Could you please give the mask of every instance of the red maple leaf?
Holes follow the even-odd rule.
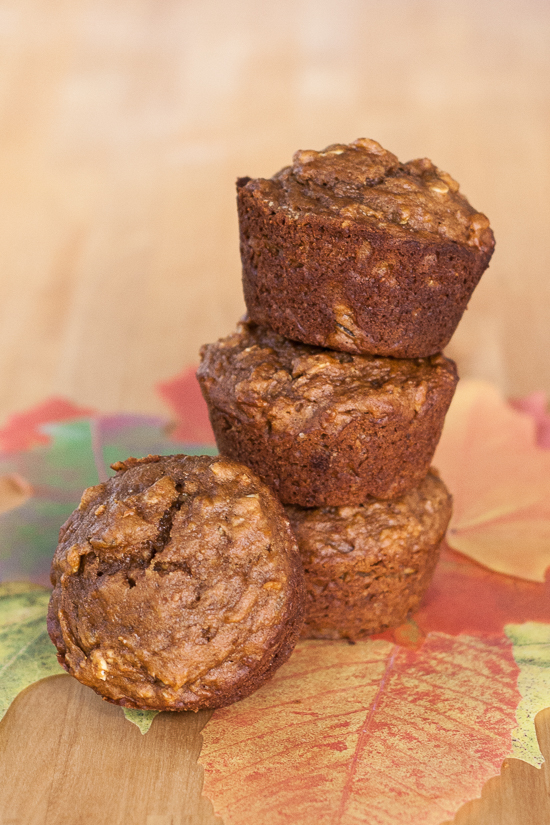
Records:
[[[36,445],[44,445],[50,443],[50,437],[40,429],[42,425],[53,422],[58,422],[72,420],[92,415],[94,411],[90,408],[78,406],[63,398],[53,397],[25,411],[11,415],[4,427],[0,429],[0,451],[11,453],[27,449]]]
[[[439,631],[454,635],[462,633],[480,636],[503,636],[505,624],[518,624],[530,621],[550,623],[550,575],[543,583],[528,581],[492,571],[444,545],[431,585],[414,617],[415,622],[424,633]]]
[[[202,396],[196,375],[196,367],[190,367],[174,378],[157,384],[157,389],[162,397],[167,401],[176,415],[176,423],[171,435],[176,440],[190,443],[195,442],[201,444],[214,444],[215,440],[210,423],[206,404]]]

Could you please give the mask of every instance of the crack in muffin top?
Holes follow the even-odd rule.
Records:
[[[190,706],[213,691],[228,690],[253,671],[280,634],[300,575],[296,546],[280,504],[249,469],[228,459],[196,456],[147,457],[113,464],[117,476],[85,491],[79,507],[63,526],[52,568],[53,597],[49,620],[53,638],[74,676],[96,688],[115,701],[125,697],[146,704],[157,698],[161,705],[182,699]]]

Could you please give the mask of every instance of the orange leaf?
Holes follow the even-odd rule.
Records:
[[[535,419],[507,404],[492,385],[483,382],[467,380],[460,382],[447,417],[443,434],[433,461],[454,496],[454,511],[447,537],[449,544],[487,567],[502,573],[542,582],[546,568],[550,565],[550,451],[537,446]]]
[[[278,671],[272,680],[247,700],[217,711],[203,732],[204,742],[200,758],[205,770],[204,790],[227,825],[282,825],[311,822],[321,825],[350,825],[354,823],[437,825],[480,791],[484,781],[498,772],[503,758],[510,753],[518,696],[516,685],[517,671],[508,641],[457,637],[430,633],[418,652],[381,640],[348,645],[337,642],[301,641],[289,662]]]

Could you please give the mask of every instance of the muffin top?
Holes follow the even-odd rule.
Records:
[[[294,218],[304,218],[312,214],[332,216],[339,219],[344,227],[356,223],[401,238],[409,236],[431,240],[438,238],[486,251],[494,249],[494,238],[487,217],[474,209],[459,191],[459,184],[448,174],[437,168],[429,159],[423,158],[404,163],[374,140],[361,138],[348,145],[335,143],[322,151],[302,150],[295,153],[292,165],[284,168],[270,179],[240,179],[239,185],[248,187],[255,197],[263,198],[273,210],[281,210]]]
[[[359,416],[367,415],[374,421],[382,423],[396,415],[410,420],[433,400],[433,394],[444,388],[446,393],[458,382],[455,363],[439,354],[425,358],[401,359],[369,355],[356,355],[293,342],[270,330],[250,323],[242,323],[233,335],[201,349],[202,362],[197,374],[210,402],[219,409],[248,420],[257,420],[261,427],[268,426],[272,433],[294,433],[297,439],[305,432],[321,427],[339,431]]]
[[[84,492],[80,505],[62,528],[52,567],[53,594],[49,614],[49,630],[66,669],[110,700],[129,706],[159,709],[217,707],[246,695],[269,668],[289,635],[300,609],[301,568],[295,542],[281,506],[265,485],[246,467],[228,459],[196,456],[146,457],[113,464],[117,476]]]

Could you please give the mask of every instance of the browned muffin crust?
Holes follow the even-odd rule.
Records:
[[[432,470],[420,485],[399,499],[390,502],[371,499],[363,505],[307,509],[291,506],[285,508],[298,541],[306,578],[306,621],[302,635],[307,638],[346,639],[355,641],[403,622],[409,612],[415,610],[428,586],[438,558],[439,547],[451,516],[452,500],[442,481]]]
[[[343,353],[291,342],[274,332],[244,323],[234,335],[201,349],[202,361],[198,375],[220,452],[245,463],[276,491],[282,502],[308,506],[355,504],[363,502],[370,496],[390,499],[415,486],[427,473],[457,381],[456,364],[440,354],[423,359],[397,359]]]
[[[281,506],[271,492],[247,468],[225,458],[178,456],[132,459],[113,465],[117,476],[84,492],[79,507],[62,527],[52,567],[53,592],[48,615],[48,629],[63,668],[111,702],[129,707],[156,710],[194,710],[224,706],[253,693],[290,656],[303,622],[303,574],[296,544]]]
[[[411,358],[431,355],[443,349],[450,339],[494,250],[494,238],[487,218],[474,210],[460,192],[456,182],[425,158],[403,163],[373,140],[360,139],[349,145],[335,144],[322,152],[298,151],[292,163],[269,180],[242,178],[237,183],[244,293],[250,319],[292,339],[344,351]]]

